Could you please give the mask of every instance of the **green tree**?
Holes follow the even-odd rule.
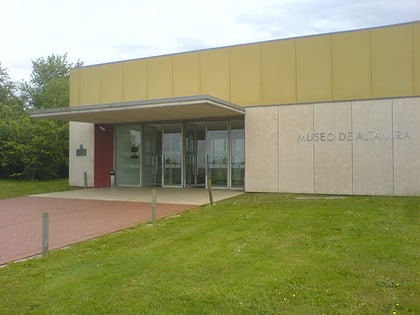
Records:
[[[22,156],[25,150],[25,145],[23,139],[20,139],[21,132],[17,132],[22,128],[26,128],[22,124],[22,119],[25,115],[21,107],[14,104],[8,104],[0,103],[0,177],[11,177],[15,174],[21,174],[23,170]]]
[[[63,177],[68,175],[68,152],[69,130],[67,122],[48,120],[32,120],[31,127],[32,127],[31,138],[31,145],[25,153],[24,157],[24,161],[25,168],[23,173],[24,177],[35,178],[46,178]],[[64,107],[69,106],[69,98],[70,72],[71,68],[81,66],[82,62],[78,61],[74,64],[67,61],[67,54],[61,56],[57,55],[52,55],[45,58],[38,58],[32,61],[33,67],[30,81],[23,85],[23,94],[25,98],[28,109],[38,109]]]
[[[19,100],[16,96],[16,84],[10,80],[10,78],[6,68],[3,68],[0,61],[0,104],[5,104],[18,103]]]
[[[29,108],[34,109],[50,108],[65,107],[69,105],[69,80],[71,68],[81,66],[82,62],[78,61],[74,64],[67,61],[67,54],[60,56],[54,54],[45,58],[38,58],[32,61],[32,66],[33,68],[30,81],[22,84],[21,88]]]
[[[36,179],[47,179],[68,176],[68,123],[50,120],[37,120],[29,118],[28,110],[45,108],[64,107],[69,105],[69,78],[70,70],[73,65],[66,60],[66,56],[52,56],[45,58],[40,58],[33,61],[33,68],[30,82],[21,82],[18,86],[10,80],[6,70],[0,66],[0,177]],[[75,66],[80,66],[81,62],[77,62]],[[20,91],[19,97],[15,95]]]
[[[11,174],[21,172],[21,157],[22,147],[15,132],[15,128],[24,113],[23,110],[22,104],[16,94],[16,84],[11,81],[6,68],[3,68],[0,62],[0,177],[7,177]]]

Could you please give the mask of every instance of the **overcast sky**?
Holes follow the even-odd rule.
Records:
[[[31,60],[55,54],[61,55],[68,53],[68,61],[73,63],[80,59],[86,65],[152,56],[208,48],[276,39],[401,23],[420,19],[420,0],[204,0],[22,0],[2,0],[0,7],[0,65],[6,68],[12,80],[17,81],[23,79],[28,80],[32,69]]]

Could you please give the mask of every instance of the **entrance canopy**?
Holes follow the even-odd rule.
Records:
[[[175,98],[115,103],[69,107],[37,110],[30,113],[30,117],[35,118],[47,118],[57,120],[109,124],[114,123],[147,122],[180,121],[220,118],[227,118],[243,116],[246,110],[243,107],[206,95],[182,97]]]

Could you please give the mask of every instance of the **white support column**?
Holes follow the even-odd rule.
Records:
[[[84,173],[87,172],[87,183],[88,187],[93,187],[94,183],[94,132],[95,134],[94,124],[88,123],[70,122],[69,147],[69,184],[72,186],[84,187]]]

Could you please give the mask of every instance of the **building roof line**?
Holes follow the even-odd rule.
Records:
[[[86,65],[74,68],[75,69],[80,69],[120,63],[137,61],[150,59],[163,57],[167,57],[185,54],[194,53],[198,53],[213,50],[234,48],[243,46],[263,44],[267,43],[301,39],[311,37],[325,36],[353,32],[366,31],[385,28],[391,27],[395,27],[412,24],[419,23],[420,20],[414,20],[398,23],[366,27],[345,30],[335,31],[323,33],[317,33],[280,38],[271,39],[259,41],[220,46],[198,49],[189,50],[172,53],[160,54],[136,58],[120,60],[108,62],[91,64],[92,65]]]

